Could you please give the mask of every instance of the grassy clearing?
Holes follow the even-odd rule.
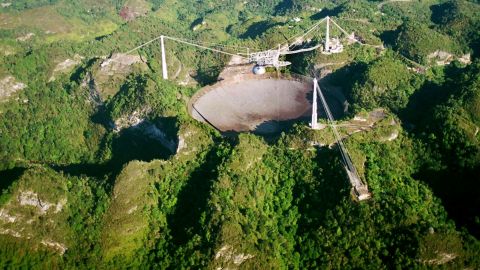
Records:
[[[165,0],[163,5],[155,12],[155,16],[167,22],[175,23],[178,22],[178,16],[177,12],[174,12],[180,4],[175,0]]]
[[[33,33],[38,37],[48,43],[63,40],[81,41],[91,39],[95,37],[109,34],[116,30],[118,26],[113,21],[106,19],[97,20],[94,24],[89,24],[78,18],[67,18],[63,16],[52,6],[46,6],[18,12],[4,13],[0,13],[0,30],[13,30],[18,37],[24,36],[29,33]]]
[[[118,27],[118,25],[111,21],[107,20],[102,20],[93,25],[88,25],[80,20],[76,19],[75,21],[79,27],[76,28],[70,32],[62,34],[58,34],[50,35],[45,38],[46,42],[49,43],[65,40],[78,41],[78,42],[91,39],[96,37],[103,36],[113,33]]]
[[[54,7],[50,6],[36,8],[19,12],[12,12],[8,14],[6,13],[0,14],[0,20],[2,23],[0,26],[1,29],[16,29],[22,27],[37,29],[43,31],[51,31],[57,33],[65,33],[71,31],[73,25],[66,19],[57,12]]]

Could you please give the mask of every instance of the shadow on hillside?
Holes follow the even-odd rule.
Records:
[[[410,98],[406,108],[399,113],[405,129],[409,130],[417,139],[432,149],[433,154],[429,163],[434,162],[435,166],[425,164],[413,177],[429,185],[436,197],[440,198],[450,218],[454,220],[458,227],[466,227],[469,232],[476,237],[480,239],[480,182],[478,177],[480,173],[480,166],[472,169],[460,167],[456,159],[457,155],[443,148],[437,136],[442,136],[441,126],[438,122],[443,116],[435,116],[435,111],[438,106],[448,105],[448,100],[455,96],[460,96],[464,88],[457,86],[465,72],[465,68],[451,64],[444,68],[442,77],[449,79],[440,82],[426,81],[421,88],[415,91]],[[433,135],[437,139],[432,139]],[[438,166],[444,168],[434,168]]]
[[[397,45],[397,38],[400,32],[399,28],[394,30],[389,30],[383,31],[380,35],[380,39],[382,40],[386,47],[393,48],[395,48]]]
[[[280,133],[291,127],[292,124],[286,126],[286,121],[269,120],[264,122],[260,124],[254,129],[253,133],[258,135],[261,136],[271,136],[276,134],[274,133]]]
[[[352,90],[356,83],[361,83],[362,79],[362,74],[364,74],[367,68],[366,63],[354,63],[344,66],[329,74],[320,80],[320,86],[323,94],[324,94],[326,101],[329,106],[335,120],[343,120],[349,117],[352,111],[350,106],[355,105],[352,100]],[[325,112],[321,107],[320,99],[317,99],[319,108],[318,115],[326,118]],[[346,101],[348,105],[343,105]]]
[[[1,192],[8,188],[12,185],[12,183],[19,179],[26,169],[26,168],[21,167],[17,167],[15,168],[9,169],[1,171],[0,172],[0,192]]]
[[[453,171],[452,169],[440,171],[424,170],[413,177],[421,179],[429,185],[436,197],[440,198],[450,218],[453,219],[458,227],[464,227],[473,235],[480,240],[480,198],[479,194],[480,186],[480,181],[477,180],[480,173],[480,165],[475,168],[470,170],[464,169]]]
[[[430,7],[431,13],[431,18],[430,18],[433,23],[441,25],[441,24],[446,23],[447,18],[448,19],[453,19],[456,14],[453,13],[453,5],[450,3],[446,2],[441,4],[433,5]]]
[[[167,218],[172,237],[173,245],[175,249],[182,245],[186,244],[191,240],[193,236],[202,234],[202,226],[201,222],[203,213],[207,210],[208,202],[213,182],[218,178],[218,172],[217,168],[221,162],[221,158],[217,153],[217,148],[212,148],[208,153],[206,157],[206,162],[203,164],[192,173],[186,184],[179,193],[175,211],[170,215]],[[209,232],[213,234],[215,232]]]
[[[148,162],[157,159],[167,159],[172,155],[171,151],[167,149],[157,140],[149,138],[142,132],[134,128],[129,128],[116,135],[107,134],[102,143],[104,149],[111,148],[111,159],[103,164],[93,164],[85,163],[65,165],[54,165],[51,167],[57,171],[61,171],[67,174],[75,176],[85,176],[101,178],[107,177],[111,181],[113,182],[124,166],[131,161],[136,160]]]
[[[426,81],[421,87],[412,94],[405,109],[402,110],[399,115],[403,124],[408,123],[414,124],[418,128],[413,130],[416,133],[423,132],[424,127],[431,124],[431,118],[434,108],[439,105],[444,104],[452,94],[459,90],[462,90],[451,86],[448,81],[439,83],[432,81]],[[444,67],[444,78],[459,78],[464,71],[464,68],[452,64]],[[426,117],[417,117],[421,115]]]
[[[204,86],[216,83],[220,74],[223,70],[225,66],[225,65],[221,64],[223,65],[210,66],[212,67],[204,68],[202,67],[197,70],[196,74],[192,76],[198,83],[199,85]]]
[[[362,83],[362,77],[368,68],[368,64],[363,62],[355,62],[348,65],[342,67],[336,70],[332,73],[327,75],[323,80],[327,83],[332,85],[341,87],[346,98],[349,99],[352,95],[352,90],[356,83]],[[348,101],[351,102],[351,100]]]
[[[298,181],[294,189],[294,197],[299,198],[303,198],[299,201],[298,208],[301,215],[299,222],[298,234],[301,235],[317,229],[325,218],[326,213],[330,210],[334,209],[345,198],[350,196],[350,188],[347,176],[340,160],[340,154],[337,148],[332,149],[322,148],[318,148],[314,162],[318,164],[313,174],[316,176],[315,182],[304,182]]]
[[[199,18],[198,18],[193,21],[190,25],[190,29],[194,29],[194,27],[203,23],[204,21],[203,17]]]
[[[74,70],[70,77],[70,81],[74,81],[80,84],[81,84],[83,79],[83,75],[87,73],[88,68],[90,68],[95,62],[99,60],[99,58],[92,58],[87,61],[79,67]]]
[[[278,25],[282,25],[284,23],[274,23],[270,21],[266,20],[267,21],[262,21],[254,23],[248,27],[247,31],[240,35],[239,38],[243,39],[247,39],[249,38],[253,39],[257,38],[267,31],[269,29]]]
[[[319,12],[311,16],[310,19],[315,20],[320,20],[326,17],[327,16],[334,17],[338,15],[344,11],[344,7],[342,6],[337,6],[338,7],[336,7],[332,9],[325,8],[327,9],[323,9]]]

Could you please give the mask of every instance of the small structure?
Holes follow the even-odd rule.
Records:
[[[343,46],[338,38],[334,38],[330,39],[330,18],[328,15],[326,18],[326,34],[324,48],[323,53],[326,54],[338,53],[343,52]]]
[[[368,190],[368,188],[367,184],[363,183],[363,182],[358,175],[358,173],[352,164],[349,169],[348,165],[344,167],[347,173],[350,183],[352,187],[352,194],[356,197],[358,201],[361,201],[366,200],[371,198],[371,194]]]
[[[343,46],[338,38],[331,38],[329,42],[329,47],[326,47],[324,51],[325,54],[339,53],[343,52],[344,47]]]
[[[266,70],[264,66],[262,66],[256,65],[253,69],[253,73],[257,75],[262,75],[266,73]]]
[[[279,61],[279,58],[281,53],[280,49],[276,50],[270,50],[253,53],[249,53],[249,59],[248,59],[250,63],[255,63],[259,66],[272,66],[277,68],[280,67],[287,66],[291,64],[290,62],[283,61]]]

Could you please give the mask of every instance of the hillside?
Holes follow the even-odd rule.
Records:
[[[155,268],[169,269],[480,269],[480,78],[480,4],[476,1],[457,0],[399,1],[340,0],[322,1],[301,0],[239,1],[107,0],[96,1],[42,0],[0,1],[0,232],[0,267],[7,269],[93,269]],[[222,87],[260,78],[292,80],[310,84],[312,75],[319,78],[319,86],[336,119],[329,123],[319,99],[319,130],[309,128],[312,92],[306,94],[308,113],[299,118],[261,123],[272,133],[220,131],[210,122],[191,117],[197,97],[218,84],[215,100],[227,103]],[[317,49],[279,57],[292,64],[278,70],[268,66],[262,76],[252,74],[253,63],[245,64],[241,57],[257,51],[280,47],[305,33],[292,48],[303,50],[317,45]],[[360,202],[352,189],[332,127],[336,127],[361,180],[367,184],[372,198]],[[331,26],[330,38],[339,38],[344,50],[338,53],[322,53],[325,36],[323,23],[314,31],[306,32],[328,15],[356,40],[348,39],[340,29]],[[138,46],[161,35],[169,36],[165,41],[169,80],[163,80],[161,42],[155,41],[133,51]],[[241,99],[233,110],[250,108]],[[269,115],[273,120],[281,114],[278,110]],[[248,118],[264,119],[247,111]],[[218,54],[219,49],[235,56]]]

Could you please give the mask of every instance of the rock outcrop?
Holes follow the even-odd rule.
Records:
[[[60,74],[69,72],[70,71],[76,66],[80,63],[83,58],[83,57],[77,54],[73,57],[73,59],[68,58],[63,61],[58,63],[54,69],[50,78],[49,81],[53,81],[55,80],[55,76]]]
[[[149,69],[146,63],[139,55],[133,55],[117,53],[108,58],[106,58],[101,62],[99,67],[92,72],[92,77],[95,87],[103,100],[113,96],[117,93],[127,77],[129,75],[135,71]]]
[[[25,242],[34,249],[41,247],[57,252],[61,255],[65,253],[71,243],[71,231],[68,224],[68,212],[66,209],[68,194],[65,179],[61,175],[54,172],[39,168],[37,169],[29,169],[17,182],[15,187],[11,192],[9,199],[4,203],[0,209],[0,237],[13,237]],[[42,183],[37,183],[31,180],[37,177],[44,177]]]
[[[12,76],[8,76],[0,80],[0,102],[6,100],[7,100],[15,93],[27,87],[27,85],[21,82],[19,82]]]
[[[254,255],[237,252],[236,251],[232,246],[228,245],[224,245],[223,247],[219,249],[215,255],[215,260],[221,262],[225,265],[230,265],[233,263],[234,266],[239,266],[244,262],[249,259],[254,258]],[[231,269],[228,267],[218,267],[215,269],[219,270],[226,269]]]

